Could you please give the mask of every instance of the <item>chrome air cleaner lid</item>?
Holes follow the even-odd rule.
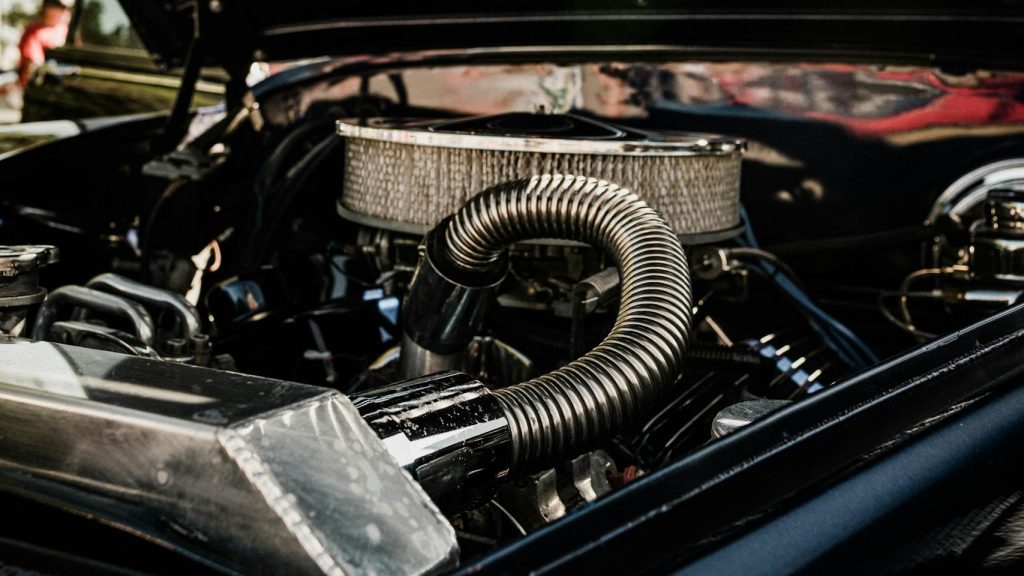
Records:
[[[746,148],[743,140],[707,134],[672,132],[640,132],[569,114],[538,114],[516,112],[499,115],[445,121],[431,120],[398,121],[390,119],[373,119],[363,126],[344,120],[337,122],[338,133],[345,137],[424,146],[498,151],[563,153],[595,155],[660,156],[722,155],[732,154]]]
[[[615,182],[634,191],[663,214],[678,234],[692,240],[729,235],[739,225],[739,159],[745,145],[742,140],[705,134],[639,131],[569,114],[534,114],[517,112],[491,116],[442,120],[373,119],[361,125],[345,120],[338,122],[338,133],[347,139],[344,187],[338,209],[345,218],[376,227],[422,234],[474,195],[500,182],[546,173],[583,174]]]

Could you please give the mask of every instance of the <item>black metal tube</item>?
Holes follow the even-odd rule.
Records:
[[[673,230],[657,212],[631,192],[608,182],[573,175],[546,175],[496,185],[476,196],[442,225],[445,255],[450,265],[465,274],[491,274],[509,244],[527,239],[556,238],[579,240],[605,250],[615,262],[621,274],[621,300],[618,318],[610,334],[593,350],[555,372],[494,392],[509,422],[513,442],[512,469],[531,469],[580,453],[637,421],[677,379],[689,339],[692,309],[689,272],[685,255]]]
[[[177,336],[187,339],[200,332],[202,325],[201,319],[196,308],[181,295],[154,287],[113,273],[104,273],[93,278],[85,285],[89,288],[133,300],[147,306],[170,312],[176,319],[176,326]],[[88,308],[78,308],[72,318],[76,320],[84,320],[88,312]]]
[[[134,335],[145,344],[152,345],[154,338],[154,324],[152,318],[141,304],[116,296],[81,286],[64,286],[51,292],[39,310],[31,334],[32,338],[42,340],[46,338],[52,325],[56,319],[59,308],[63,306],[81,306],[100,312],[124,318],[132,327]]]

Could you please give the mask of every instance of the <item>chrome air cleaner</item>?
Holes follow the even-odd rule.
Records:
[[[373,119],[362,125],[346,120],[338,121],[338,133],[346,139],[344,188],[337,208],[343,217],[366,225],[403,232],[424,233],[464,204],[472,195],[501,182],[548,173],[582,174],[626,185],[664,216],[675,232],[689,242],[709,241],[731,235],[739,224],[740,156],[746,144],[741,140],[704,134],[651,132],[623,128],[574,115],[509,113],[500,115],[453,120],[415,120]]]

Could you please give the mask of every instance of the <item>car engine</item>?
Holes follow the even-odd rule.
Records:
[[[229,456],[190,477],[230,488],[235,503],[294,516],[303,552],[324,573],[426,573],[493,552],[751,424],[878,366],[879,362],[1020,303],[1024,285],[1024,151],[1005,134],[874,133],[871,122],[958,90],[991,88],[993,76],[863,65],[603,61],[387,68],[269,89],[240,110],[199,110],[184,141],[169,149],[151,148],[147,139],[117,144],[136,150],[114,174],[97,173],[78,185],[81,213],[14,198],[6,202],[0,259],[0,329],[12,343],[53,343],[81,378],[119,380],[112,398],[164,381],[177,391],[224,400],[185,417],[154,392],[139,393],[167,429],[187,439],[190,420],[211,434],[193,450],[223,450]],[[230,532],[216,517],[177,510],[178,523],[207,535],[203,545],[231,556]],[[29,369],[55,360],[1,353],[7,380],[44,380]],[[134,439],[141,463],[182,476],[153,446]],[[402,549],[381,565],[357,552],[383,539]],[[821,96],[837,85],[861,99],[840,104]],[[373,498],[402,512],[415,529],[367,504]],[[118,494],[116,476],[74,471]],[[378,475],[373,495],[345,476]],[[320,490],[339,504],[318,515]],[[1024,86],[1021,75],[992,73],[1008,85]],[[406,476],[393,478],[381,459],[391,458]],[[164,485],[139,481],[138,490],[158,494]],[[356,517],[359,530],[327,533]],[[177,486],[201,499],[198,480]],[[237,390],[250,390],[257,411]]]

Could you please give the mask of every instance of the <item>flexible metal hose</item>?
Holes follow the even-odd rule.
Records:
[[[617,321],[608,336],[592,351],[554,372],[494,392],[508,419],[513,441],[513,469],[532,469],[579,453],[637,421],[676,380],[685,354],[691,323],[691,288],[686,257],[674,232],[657,212],[629,191],[607,182],[574,175],[544,175],[497,185],[475,196],[446,223],[444,233],[447,254],[452,264],[468,272],[489,269],[509,244],[527,239],[552,238],[579,240],[606,251],[614,260],[621,274],[621,298]]]

